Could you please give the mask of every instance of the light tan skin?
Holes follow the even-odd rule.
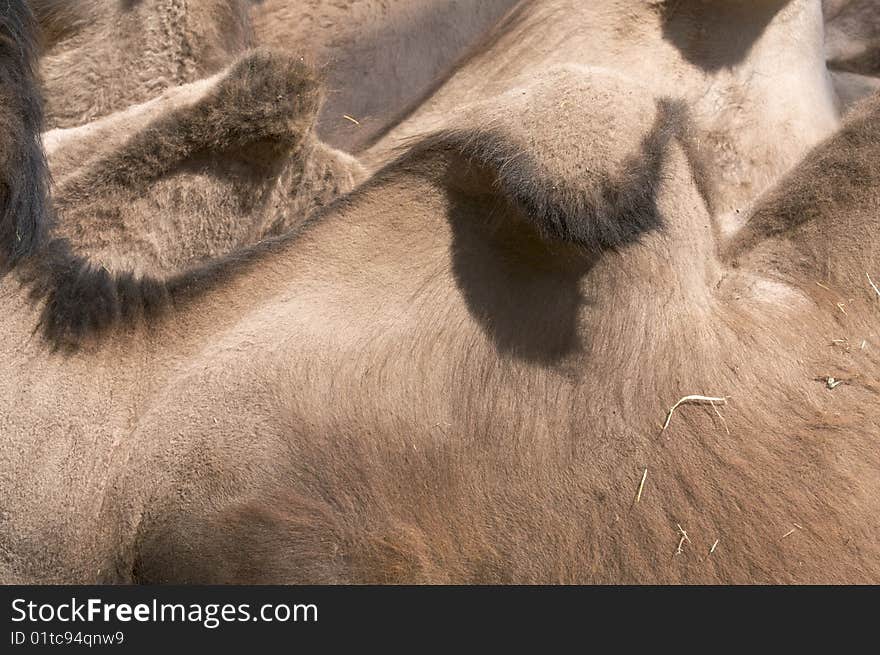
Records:
[[[521,164],[469,166],[453,141],[386,170],[303,232],[153,323],[112,332],[70,354],[54,353],[32,330],[38,316],[12,274],[0,279],[0,397],[7,399],[0,411],[0,580],[21,581],[342,582],[878,582],[878,400],[880,303],[865,277],[880,255],[875,207],[879,157],[864,158],[861,195],[818,204],[803,233],[737,241],[718,238],[681,139],[670,141],[653,196],[665,226],[615,250],[584,250],[540,238],[493,182]],[[499,143],[524,153],[534,179],[586,193],[606,175],[624,186],[630,161],[642,162],[646,140],[662,116],[642,82],[588,67],[552,69],[492,100],[468,104],[447,120],[476,141],[490,127]],[[681,407],[661,434],[665,413],[679,398],[692,393],[731,396],[721,421],[709,407]],[[797,175],[777,189],[782,196],[803,182]],[[826,193],[842,186],[830,167]],[[823,374],[846,381],[832,392]],[[645,469],[650,472],[638,503],[634,501]],[[813,188],[824,178],[805,170]],[[845,336],[850,349],[830,345]],[[856,250],[845,235],[859,235]]]

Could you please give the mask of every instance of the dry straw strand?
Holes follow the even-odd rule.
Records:
[[[870,275],[870,274],[866,273],[866,277],[867,277],[869,283],[878,296],[879,298],[880,296],[880,288],[875,284]]]
[[[781,539],[785,539],[793,534],[797,531],[799,530],[803,530],[803,527],[797,523],[793,523],[793,528],[781,537]]]
[[[635,501],[637,503],[639,503],[641,498],[645,483],[648,471],[646,467],[641,479],[638,489]]]
[[[715,397],[699,395],[690,395],[682,398],[668,411],[665,422],[661,431],[665,431],[669,426],[674,413],[682,404],[711,404],[715,409],[716,405],[727,405],[727,397]],[[714,410],[717,412],[717,408]],[[726,429],[726,421],[725,426]]]
[[[690,543],[689,537],[687,533],[680,525],[681,524],[676,524],[677,529],[680,536],[680,539],[676,550],[675,555],[679,555],[683,553],[683,546],[685,542]]]

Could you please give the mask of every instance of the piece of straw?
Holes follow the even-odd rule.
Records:
[[[675,411],[683,404],[711,404],[714,408],[716,403],[720,405],[727,405],[727,398],[719,397],[712,397],[700,395],[689,395],[678,401],[669,411],[661,431],[665,431],[668,427]]]
[[[645,483],[648,471],[646,467],[645,469],[639,485],[635,502],[639,503],[641,498]]]
[[[869,282],[869,283],[875,292],[877,293],[878,297],[880,297],[880,289],[874,282],[871,277],[867,272],[866,276]]]
[[[360,122],[352,116],[346,114],[342,116],[344,117],[343,118],[355,124],[356,125],[360,126]]]
[[[717,408],[713,402],[712,406],[713,410],[718,417],[721,421],[728,436],[731,434],[727,424],[723,416]]]
[[[803,530],[802,526],[794,522],[793,526],[794,526],[791,530],[781,537],[781,539],[785,539],[793,534],[798,530]]]
[[[683,544],[686,542],[690,543],[689,537],[687,533],[680,525],[681,524],[676,524],[680,538],[675,554],[678,555],[683,553]]]

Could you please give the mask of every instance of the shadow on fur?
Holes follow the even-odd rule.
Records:
[[[657,4],[662,23],[664,39],[673,44],[689,62],[702,68],[707,72],[715,72],[723,68],[732,68],[743,61],[773,19],[792,0],[768,0],[760,2],[713,2],[705,0],[668,0]],[[720,24],[727,23],[750,24],[749,30],[740,34],[740,38],[721,43],[714,36],[718,30],[706,26],[712,23]],[[745,12],[760,20],[746,21],[735,18],[737,12]]]

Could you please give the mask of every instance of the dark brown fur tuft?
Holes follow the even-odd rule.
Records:
[[[0,19],[0,274],[9,270],[19,261],[33,253],[38,246],[45,231],[47,222],[49,173],[42,148],[40,135],[43,123],[43,111],[35,73],[36,60],[35,25],[30,9],[24,0],[8,0]]]
[[[96,335],[115,325],[125,322],[130,324],[140,319],[154,317],[169,306],[170,296],[163,282],[149,277],[137,278],[128,273],[114,274],[73,253],[68,242],[62,239],[53,239],[40,250],[40,257],[29,266],[22,279],[31,287],[30,295],[33,302],[44,302],[38,327],[55,348],[75,348],[87,335]]]
[[[621,172],[610,172],[592,188],[567,184],[565,180],[549,177],[533,159],[505,135],[493,132],[447,131],[436,134],[416,147],[414,155],[451,154],[488,172],[497,190],[533,223],[539,234],[547,240],[572,243],[590,252],[619,248],[638,240],[640,234],[660,228],[662,224],[655,202],[656,193],[662,180],[663,167],[670,145],[677,140],[688,154],[698,185],[702,177],[695,149],[689,137],[689,122],[686,110],[679,101],[662,100],[657,103],[657,115],[652,128],[642,141],[640,149],[628,157]],[[460,166],[451,166],[454,178],[469,168]],[[478,185],[477,192],[484,192],[484,185]],[[464,181],[463,186],[473,186]]]

